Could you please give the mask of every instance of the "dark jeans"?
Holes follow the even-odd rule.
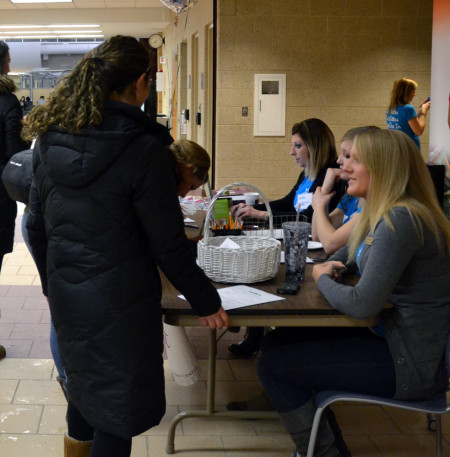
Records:
[[[386,340],[374,334],[367,328],[322,327],[324,328],[301,327],[303,328],[279,328],[267,334],[261,344],[262,355],[258,365],[258,374],[265,391],[276,410],[281,413],[289,412],[302,406],[317,392],[328,390],[339,390],[390,397],[394,396],[396,382],[394,364]]]
[[[129,457],[131,453],[132,442],[132,438],[124,439],[92,427],[69,400],[67,412],[68,434],[70,437],[80,441],[93,441],[90,457]]]

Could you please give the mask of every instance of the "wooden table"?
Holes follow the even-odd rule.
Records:
[[[231,326],[263,327],[268,326],[284,327],[339,326],[370,326],[376,324],[376,318],[372,319],[358,320],[345,315],[330,306],[318,290],[312,277],[312,264],[307,264],[305,279],[296,295],[284,295],[285,300],[241,308],[228,311]],[[166,449],[167,454],[173,454],[175,450],[174,442],[176,425],[183,419],[197,417],[264,419],[278,417],[274,411],[226,411],[218,412],[214,411],[217,342],[215,330],[209,330],[209,350],[207,384],[207,404],[205,410],[195,411],[185,411],[178,414],[172,421],[169,428]],[[163,288],[163,297],[162,304],[165,322],[170,325],[189,326],[199,326],[199,319],[193,312],[186,301],[178,298],[179,293],[166,278],[162,276]],[[265,282],[247,285],[276,295],[276,288],[284,280],[284,268],[282,264],[278,275],[273,279]],[[324,260],[324,253],[310,251],[308,255],[319,260]],[[213,283],[216,288],[228,287],[234,284],[225,284]],[[348,278],[348,281],[355,283],[357,278]]]

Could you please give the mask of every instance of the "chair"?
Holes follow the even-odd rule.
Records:
[[[322,414],[329,405],[338,401],[359,402],[393,407],[436,415],[436,457],[442,457],[442,438],[441,415],[450,412],[450,403],[448,406],[445,392],[441,397],[436,399],[427,401],[401,401],[393,399],[369,395],[352,393],[341,391],[324,391],[316,394],[315,399],[317,410],[314,417],[308,449],[307,457],[313,457],[316,440],[320,421]],[[450,336],[449,334],[446,350],[446,362],[447,370],[450,379]]]
[[[437,198],[441,207],[444,208],[444,196],[445,188],[444,190],[445,174],[445,165],[436,164],[427,164],[428,169],[434,185]]]

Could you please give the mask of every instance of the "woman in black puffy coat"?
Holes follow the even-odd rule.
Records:
[[[118,36],[110,39],[88,54],[58,86],[50,99],[33,110],[27,133],[38,136],[34,158],[35,177],[30,196],[30,212],[27,228],[41,277],[44,293],[48,297],[67,378],[68,404],[68,434],[65,438],[66,455],[129,457],[131,450],[131,438],[158,424],[165,413],[161,301],[161,285],[157,267],[161,269],[178,290],[185,295],[204,326],[221,328],[229,323],[217,293],[198,266],[185,236],[171,157],[164,145],[172,140],[167,130],[150,119],[140,108],[147,97],[150,85],[148,52],[134,38]]]
[[[18,99],[14,94],[16,87],[14,81],[7,75],[9,71],[10,58],[9,49],[6,43],[0,40],[0,177],[4,167],[12,155],[22,150],[27,149],[28,145],[21,139],[22,121],[22,110]],[[3,256],[8,253],[13,251],[15,220],[17,212],[17,206],[15,201],[10,199],[1,180],[0,181],[0,269],[1,271]]]

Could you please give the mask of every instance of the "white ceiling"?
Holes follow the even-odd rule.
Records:
[[[174,13],[159,0],[73,0],[73,3],[60,3],[14,4],[9,0],[0,0],[0,25],[39,25],[62,24],[100,24],[105,36],[108,37],[119,34],[128,35],[141,38],[147,37],[154,33],[163,31],[167,24],[174,20]]]

